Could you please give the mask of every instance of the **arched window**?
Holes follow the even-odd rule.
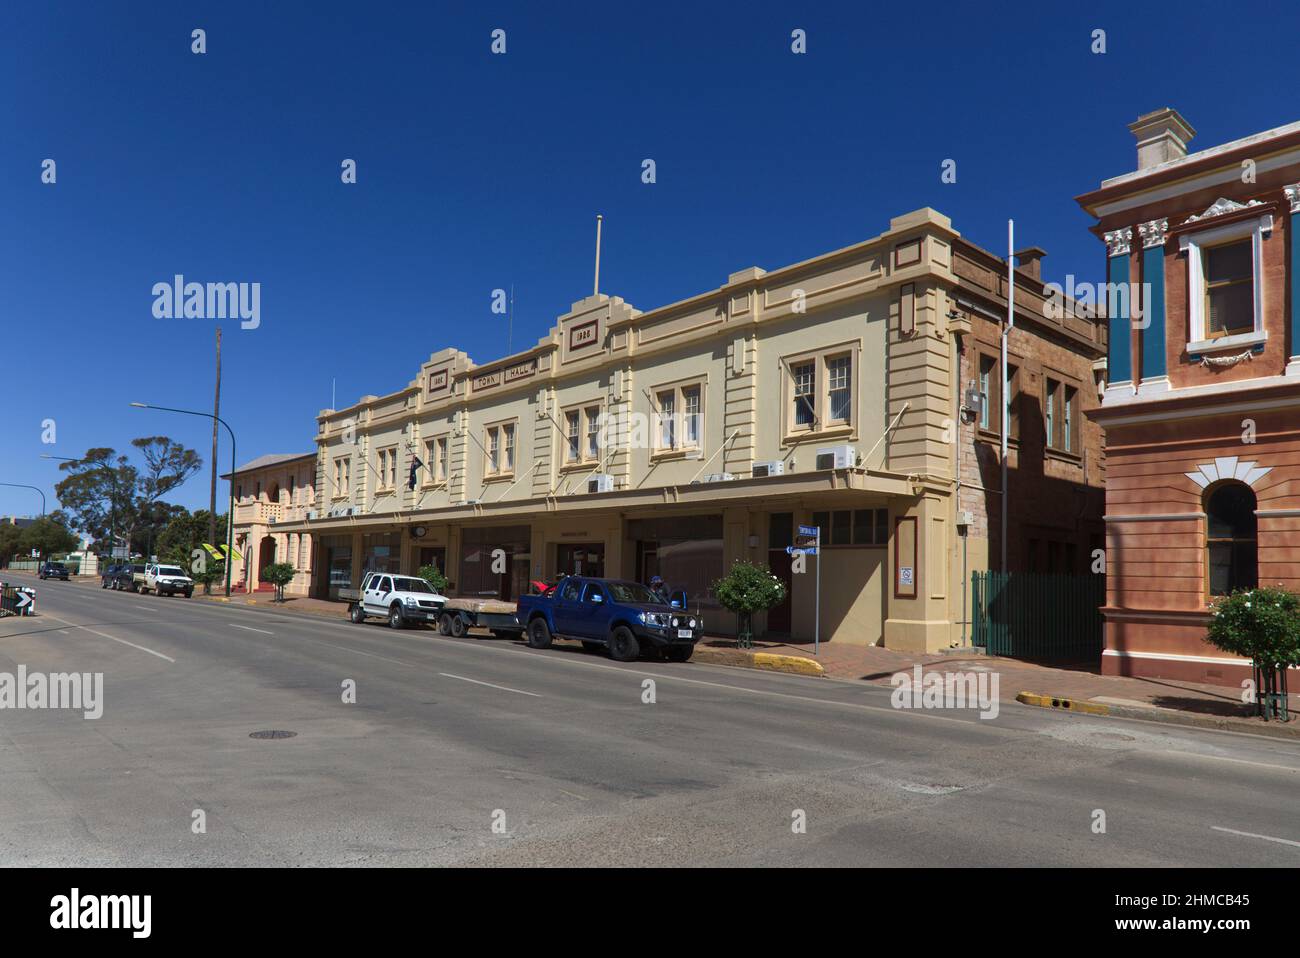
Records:
[[[1256,587],[1258,583],[1256,529],[1256,498],[1251,488],[1244,483],[1232,481],[1213,486],[1206,499],[1207,528],[1206,555],[1210,596],[1225,595],[1237,589]]]

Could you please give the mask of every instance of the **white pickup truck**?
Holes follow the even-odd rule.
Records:
[[[435,623],[440,611],[447,601],[446,597],[434,591],[427,581],[421,578],[389,573],[372,572],[365,575],[360,590],[340,590],[340,595],[351,600],[349,615],[352,622],[361,624],[369,616],[385,617],[391,628],[400,629],[418,623]]]
[[[157,595],[183,594],[187,598],[192,597],[195,582],[177,565],[150,564],[146,568],[144,579],[138,590],[143,593],[153,592]]]

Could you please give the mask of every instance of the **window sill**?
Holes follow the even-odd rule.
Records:
[[[1247,333],[1225,336],[1214,339],[1187,342],[1186,351],[1189,355],[1222,351],[1265,343],[1268,337],[1266,329]]]
[[[515,477],[513,471],[506,473],[494,473],[483,476],[483,483],[493,483],[513,480]]]
[[[827,441],[837,439],[850,438],[855,435],[855,427],[851,424],[828,426],[822,430],[810,431],[801,430],[799,431],[787,432],[782,441],[782,445],[795,445],[805,443]]]
[[[1000,444],[1001,440],[1001,434],[996,431],[986,429],[981,427],[977,427],[976,436],[976,440],[994,444]],[[1008,444],[1009,448],[1018,448],[1020,444],[1019,436],[1015,435],[1011,435],[1008,439]]]
[[[672,449],[653,450],[650,455],[650,461],[657,462],[696,459],[702,457],[702,450],[697,446]]]
[[[1084,457],[1079,453],[1050,447],[1046,447],[1044,453],[1047,458],[1067,462],[1074,465],[1081,465]]]
[[[600,461],[596,459],[587,459],[589,460],[572,461],[561,464],[558,468],[559,474],[567,474],[594,469]]]

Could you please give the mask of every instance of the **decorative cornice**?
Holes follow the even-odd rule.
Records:
[[[1212,218],[1252,207],[1264,205],[1258,200],[1252,200],[1244,204],[1221,197],[1202,213],[1191,216],[1184,223],[1194,223],[1208,218]]]
[[[1107,248],[1107,257],[1112,257],[1129,254],[1132,237],[1132,230],[1129,226],[1118,230],[1106,232],[1104,238]]]
[[[1165,244],[1168,228],[1168,221],[1165,217],[1144,223],[1138,225],[1143,248],[1161,247]]]
[[[1300,184],[1293,184],[1284,187],[1284,192],[1289,205],[1289,210],[1291,214],[1295,214],[1300,213]]]

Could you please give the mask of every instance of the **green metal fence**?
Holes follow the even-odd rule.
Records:
[[[984,571],[972,573],[973,645],[985,648],[989,654],[1044,661],[1065,662],[1095,661],[1100,657],[1103,643],[1103,620],[1100,610],[1106,598],[1104,575],[1085,575],[1081,576]]]

